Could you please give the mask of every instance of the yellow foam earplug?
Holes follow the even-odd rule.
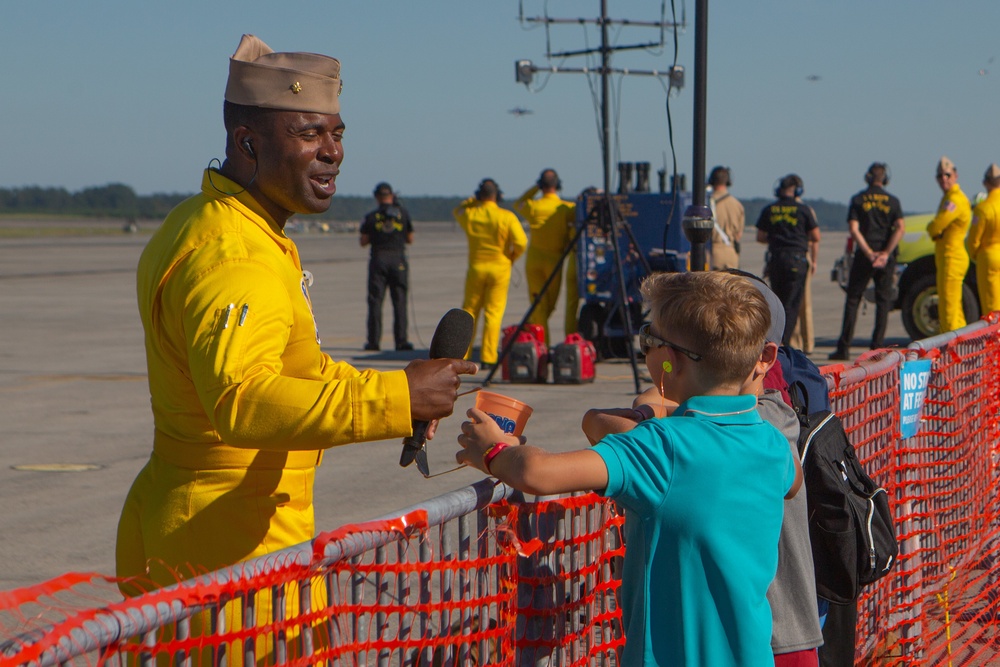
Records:
[[[672,371],[672,365],[670,361],[664,361],[662,364],[663,371],[666,373],[671,373]]]

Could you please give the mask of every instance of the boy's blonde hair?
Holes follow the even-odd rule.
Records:
[[[655,273],[642,282],[641,292],[651,312],[650,317],[659,334],[668,340],[687,346],[704,358],[697,364],[711,381],[718,383],[730,383],[744,380],[751,373],[763,350],[771,319],[768,305],[760,292],[743,277],[719,272]]]

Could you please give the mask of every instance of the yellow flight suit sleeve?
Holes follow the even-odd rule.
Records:
[[[453,209],[453,216],[463,230],[468,231],[469,220],[469,216],[468,212],[470,208],[480,205],[478,201],[475,197],[469,197],[458,206]]]
[[[535,196],[539,191],[538,185],[534,185],[525,192],[514,202],[513,206],[516,211],[530,223],[532,222],[532,203]]]
[[[931,220],[927,227],[927,232],[933,241],[944,235],[952,225],[963,226],[967,224],[971,214],[971,210],[968,200],[956,185],[944,194],[935,217]]]
[[[976,259],[976,255],[980,247],[983,238],[985,226],[983,222],[986,212],[982,202],[974,208],[971,222],[968,234],[965,243],[968,254],[974,262]]]
[[[346,363],[337,363],[320,351],[314,328],[301,326],[301,320],[312,315],[307,300],[300,294],[291,293],[274,269],[252,260],[237,260],[216,265],[192,284],[181,281],[165,296],[176,304],[166,312],[183,313],[181,323],[193,384],[206,414],[223,441],[232,446],[281,451],[310,450],[410,433],[409,392],[405,374],[401,371],[383,373],[358,371]],[[295,338],[290,337],[297,331],[305,333]],[[244,317],[243,304],[249,306]]]
[[[508,237],[505,250],[505,254],[513,264],[527,249],[527,237],[521,224],[516,216],[510,213],[508,220]]]

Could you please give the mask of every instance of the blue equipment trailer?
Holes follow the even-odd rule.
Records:
[[[682,230],[683,213],[691,203],[690,192],[670,193],[633,192],[612,195],[612,205],[617,207],[619,221],[617,238],[622,270],[625,277],[627,301],[634,331],[643,322],[642,301],[639,288],[643,279],[652,271],[687,271],[690,246]],[[606,209],[604,194],[586,194],[577,206],[577,225],[582,226],[577,244],[577,277],[579,293],[584,302],[579,313],[579,333],[594,344],[601,358],[626,357],[629,347],[625,338],[620,285],[607,215],[599,212]]]

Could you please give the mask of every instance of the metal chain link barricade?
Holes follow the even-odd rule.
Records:
[[[450,666],[455,665],[617,665],[623,639],[617,595],[624,548],[620,532],[623,521],[610,503],[593,494],[528,502],[503,484],[485,480],[377,520],[322,534],[312,541],[123,601],[114,579],[100,575],[70,573],[40,585],[0,593],[0,667],[67,664],[216,665]],[[996,313],[959,331],[912,344],[908,350],[883,350],[868,354],[853,365],[824,366],[833,404],[870,475],[890,493],[901,551],[893,572],[865,590],[859,601],[857,665],[988,665],[998,655],[1000,492],[998,481],[1000,385],[1000,319]],[[905,440],[900,434],[900,366],[915,359],[930,359],[932,368],[918,434]]]

